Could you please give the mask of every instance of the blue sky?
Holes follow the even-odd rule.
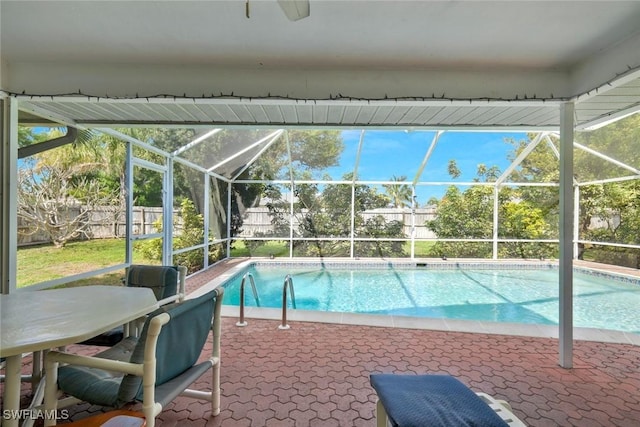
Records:
[[[488,168],[496,164],[502,172],[510,163],[506,157],[512,146],[504,142],[506,138],[527,139],[526,132],[475,132],[447,131],[441,137],[422,175],[421,181],[452,181],[447,171],[447,166],[450,159],[455,159],[462,174],[456,181],[471,181],[476,176],[477,164],[484,163]],[[406,176],[410,182],[416,174],[435,135],[435,131],[368,130],[365,134],[362,152],[358,172],[359,179],[369,181],[388,181],[393,176]],[[334,180],[340,179],[344,173],[352,171],[355,163],[360,135],[360,130],[347,130],[342,132],[345,149],[339,160],[340,164],[327,170]],[[419,204],[423,204],[432,196],[440,197],[445,189],[444,185],[436,187],[418,187]]]
[[[504,141],[509,138],[517,140],[528,138],[525,132],[480,132],[446,131],[441,137],[419,181],[451,181],[447,168],[449,160],[454,159],[462,173],[455,181],[462,182],[472,181],[476,174],[478,164],[483,163],[488,167],[497,165],[502,172],[510,163],[506,157],[513,147]],[[409,183],[413,180],[436,133],[435,131],[374,130],[366,130],[358,171],[358,179],[366,181],[389,181],[393,177],[406,176]],[[323,174],[328,173],[333,180],[340,180],[344,174],[354,170],[361,130],[342,130],[342,135],[345,148],[339,159],[339,165],[322,171],[315,177],[320,180]],[[423,205],[432,197],[441,197],[446,190],[446,186],[417,186],[418,204]],[[36,131],[48,131],[50,128],[37,128]]]

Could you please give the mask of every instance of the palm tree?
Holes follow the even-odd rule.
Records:
[[[406,184],[383,184],[383,188],[385,189],[385,192],[390,199],[394,207],[398,208],[407,207],[411,207],[412,195],[412,191],[410,186]],[[398,182],[406,182],[406,176],[395,177],[395,175],[391,177],[391,181]]]

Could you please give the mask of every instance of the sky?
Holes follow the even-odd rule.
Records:
[[[526,139],[528,134],[521,132],[476,132],[446,131],[440,138],[423,172],[420,181],[453,181],[446,170],[450,159],[455,159],[458,167],[462,173],[456,182],[472,181],[476,174],[478,164],[483,163],[488,167],[495,165],[503,172],[510,164],[507,156],[513,147],[504,140],[510,138],[517,140]],[[407,176],[407,181],[411,182],[419,169],[436,133],[436,131],[366,130],[358,172],[358,179],[368,181],[389,181],[393,177]],[[342,179],[342,174],[353,171],[360,137],[360,130],[344,130],[342,134],[345,148],[338,165],[327,170],[334,180]],[[417,186],[418,200],[421,206],[431,197],[441,197],[447,186]]]
[[[478,164],[482,163],[489,167],[496,165],[503,172],[510,163],[507,157],[512,148],[504,139],[527,139],[526,132],[482,132],[446,131],[441,136],[421,176],[420,181],[453,181],[446,170],[450,159],[455,159],[462,175],[454,181],[463,182],[472,181],[476,176]],[[358,179],[365,181],[391,181],[393,176],[399,177],[403,176],[407,177],[407,182],[411,183],[422,163],[436,133],[435,131],[375,130],[366,130],[365,134],[360,162],[358,166]],[[344,150],[339,159],[339,165],[322,170],[315,178],[322,179],[322,175],[328,173],[333,180],[341,180],[344,174],[352,172],[355,166],[361,130],[342,130]],[[448,186],[420,186],[416,187],[417,200],[420,206],[425,205],[431,197],[441,198]],[[49,131],[47,127],[36,131]],[[382,187],[378,186],[378,191],[385,192]]]

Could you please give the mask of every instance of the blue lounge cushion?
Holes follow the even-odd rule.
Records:
[[[372,374],[369,379],[387,413],[388,418],[394,427],[462,427],[466,426],[489,427],[503,427],[508,425],[486,403],[464,384],[452,376],[446,375],[416,375]]]

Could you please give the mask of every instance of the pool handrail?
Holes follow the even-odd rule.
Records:
[[[245,293],[244,288],[247,277],[249,280],[257,307],[260,307],[260,302],[256,287],[254,278],[252,274],[249,272],[243,276],[240,287],[240,307],[239,320],[236,324],[236,326],[244,327],[248,324],[245,320],[244,311],[245,299],[244,295]]]
[[[295,298],[293,282],[291,275],[287,274],[284,280],[283,287],[282,321],[278,328],[281,329],[289,329],[290,327],[287,323],[287,284],[289,287],[289,291],[292,304],[292,308],[296,309],[296,305]]]

